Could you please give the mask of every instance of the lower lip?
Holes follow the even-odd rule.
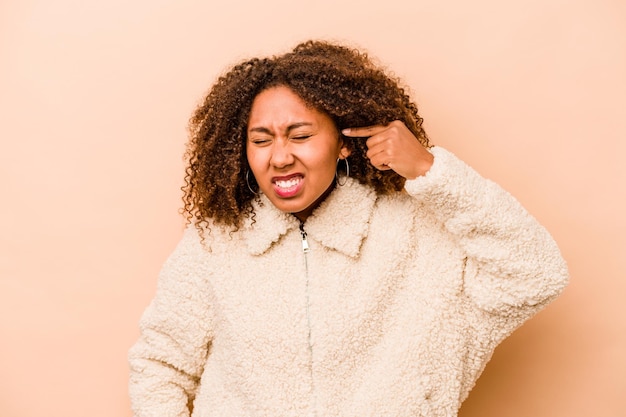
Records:
[[[297,195],[301,189],[303,185],[303,180],[300,181],[300,182],[293,186],[288,188],[284,188],[278,187],[275,183],[274,186],[274,190],[277,195],[282,198],[288,198],[293,197]]]

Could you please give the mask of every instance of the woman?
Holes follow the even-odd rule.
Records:
[[[567,283],[567,269],[552,238],[509,194],[474,171],[446,150],[430,146],[416,108],[399,84],[358,51],[325,42],[305,42],[286,55],[248,61],[234,67],[215,84],[192,118],[184,203],[190,226],[162,270],[156,295],[141,320],[142,335],[130,352],[132,406],[138,416],[455,416],[495,348],[512,331],[558,295]]]

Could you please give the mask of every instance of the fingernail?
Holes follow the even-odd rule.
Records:
[[[351,129],[349,128],[345,128],[347,129],[343,129],[342,132],[341,130],[342,134],[346,135],[350,134]]]

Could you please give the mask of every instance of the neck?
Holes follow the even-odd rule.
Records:
[[[323,194],[308,207],[302,211],[298,212],[291,213],[303,224],[307,219],[313,212],[328,196],[334,190],[335,186],[335,181],[333,181]]]

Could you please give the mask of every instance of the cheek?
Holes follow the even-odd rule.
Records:
[[[334,176],[336,169],[336,159],[337,159],[334,155],[330,155],[324,162],[324,169],[326,172],[328,176]]]
[[[260,152],[257,150],[246,149],[246,156],[248,165],[253,172],[257,172],[259,170],[260,162],[262,158]]]
[[[315,144],[311,143],[310,147],[306,148],[301,155],[303,160],[308,160],[310,164],[322,169],[327,170],[332,167],[333,171],[340,151],[340,147],[330,141],[324,142],[320,142]]]
[[[324,170],[327,171],[330,175],[334,175],[336,169],[337,159],[339,155],[339,149],[332,148],[327,151],[322,161],[320,161],[320,166],[323,166]]]

